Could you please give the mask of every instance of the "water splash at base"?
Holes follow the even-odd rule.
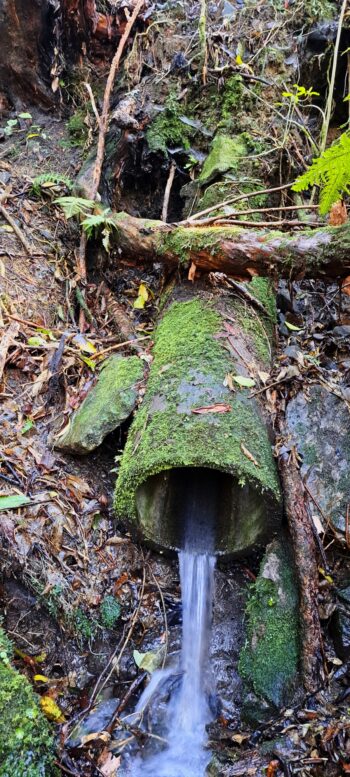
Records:
[[[180,686],[173,694],[166,713],[166,737],[167,743],[162,750],[147,758],[137,757],[126,761],[124,774],[134,777],[203,777],[210,755],[205,749],[206,735],[206,727],[212,717],[208,701],[212,685],[209,669],[209,648],[214,580],[215,556],[203,553],[197,554],[187,550],[179,552],[180,574],[183,610],[181,665],[182,677]],[[174,673],[174,669],[170,668],[155,673],[140,699],[135,712],[140,715],[151,702],[159,687]]]

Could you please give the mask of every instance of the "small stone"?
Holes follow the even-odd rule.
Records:
[[[332,632],[335,650],[338,656],[344,661],[348,661],[350,657],[350,613],[348,613],[342,609],[336,610],[336,612],[332,620]]]

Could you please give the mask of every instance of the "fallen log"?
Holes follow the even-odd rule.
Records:
[[[114,215],[115,231],[114,243],[117,247],[119,259],[147,262],[158,261],[170,266],[189,268],[193,262],[198,270],[206,272],[219,272],[248,281],[255,275],[294,279],[299,278],[336,279],[350,274],[350,223],[335,227],[328,226],[289,233],[264,229],[248,229],[243,226],[189,226],[167,225],[160,221],[140,219],[124,213],[118,213]]]

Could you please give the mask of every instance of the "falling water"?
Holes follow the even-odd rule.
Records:
[[[182,680],[179,688],[173,695],[167,709],[166,734],[167,744],[164,749],[148,758],[134,758],[127,768],[127,773],[133,777],[203,777],[209,758],[208,753],[205,749],[206,725],[212,717],[208,700],[212,688],[209,667],[209,648],[215,557],[207,553],[195,553],[191,550],[185,549],[179,553],[180,575],[183,610],[181,664]],[[157,689],[175,669],[168,669],[155,673],[137,705],[136,713],[142,714]]]

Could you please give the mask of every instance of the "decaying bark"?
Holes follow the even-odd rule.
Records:
[[[294,558],[299,587],[300,605],[301,654],[303,679],[306,692],[314,693],[321,685],[322,639],[317,600],[318,592],[318,574],[316,558],[316,547],[310,519],[306,507],[305,496],[300,475],[296,463],[288,458],[288,454],[282,454],[279,458],[279,466],[283,489],[286,515],[293,546]],[[283,434],[284,427],[280,422],[280,430]]]
[[[238,226],[188,226],[166,225],[160,221],[149,221],[133,217],[125,213],[119,213],[115,215],[116,235],[115,240],[119,257],[130,260],[147,262],[160,261],[170,266],[178,266],[181,262],[187,269],[193,262],[199,270],[207,272],[219,272],[249,280],[254,275],[290,278],[330,278],[345,277],[350,274],[350,223],[335,227],[324,227],[291,233],[275,232],[264,229],[256,230]]]

